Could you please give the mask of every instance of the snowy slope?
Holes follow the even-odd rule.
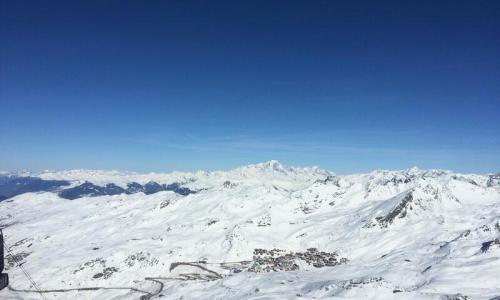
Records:
[[[87,197],[70,200],[59,197],[57,191],[25,193],[0,202],[0,222],[11,254],[6,260],[12,289],[0,292],[1,299],[41,299],[15,262],[23,265],[41,290],[58,290],[42,294],[47,299],[157,299],[310,299],[315,298],[390,299],[490,299],[500,295],[500,182],[497,175],[456,174],[448,171],[411,169],[399,171],[375,171],[368,174],[341,176],[316,168],[293,168],[271,161],[227,171],[159,174],[143,174],[80,170],[22,175],[51,180],[67,180],[74,187],[86,181],[101,186],[112,183],[125,189],[129,183],[179,184],[195,192],[185,195],[170,191],[160,191],[147,195],[142,192],[109,196]],[[90,290],[74,290],[88,287],[103,287]]]

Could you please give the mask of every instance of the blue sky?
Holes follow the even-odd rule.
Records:
[[[500,2],[496,1],[389,1],[215,1],[0,1],[0,170],[31,170],[85,168],[148,171],[223,169],[273,159],[296,166],[317,165],[343,174],[378,169],[401,169],[413,166],[449,169],[464,172],[500,172]]]

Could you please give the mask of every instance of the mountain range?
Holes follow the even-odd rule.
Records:
[[[130,172],[79,170],[56,172],[0,172],[0,226],[3,230],[6,246],[6,271],[10,275],[11,288],[0,291],[1,299],[66,299],[71,297],[81,299],[308,299],[500,299],[500,174],[461,174],[444,170],[422,170],[417,168],[395,171],[378,170],[365,174],[339,175],[316,167],[300,168],[284,166],[275,160],[226,171],[210,171],[137,174]],[[31,282],[19,266],[25,269],[33,281]]]

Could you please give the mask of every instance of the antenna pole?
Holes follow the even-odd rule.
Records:
[[[4,248],[3,233],[1,229],[0,230],[0,290],[1,290],[8,286],[9,282],[9,279],[8,274],[6,274],[2,273],[4,269]]]

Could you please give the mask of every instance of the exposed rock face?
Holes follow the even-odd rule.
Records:
[[[95,299],[137,299],[142,296],[146,299],[209,299],[297,298],[318,299],[344,298],[363,299],[377,298],[460,299],[457,292],[474,299],[489,299],[500,294],[497,277],[500,264],[500,186],[496,185],[497,175],[462,174],[430,170],[375,171],[367,174],[334,175],[312,169],[299,170],[266,164],[227,171],[161,174],[141,174],[77,170],[70,172],[36,174],[44,180],[68,180],[72,185],[55,188],[54,192],[30,193],[0,202],[0,224],[10,251],[40,284],[42,289],[72,289],[70,293],[47,293],[54,299],[89,297]],[[68,201],[57,196],[57,192],[77,186],[89,195],[79,201]],[[15,289],[32,289],[17,267],[9,270]],[[38,295],[5,289],[0,292],[0,298],[27,298]],[[114,289],[75,291],[75,287],[87,288],[92,286],[110,287]]]
[[[184,196],[197,192],[184,187],[177,183],[168,184],[161,184],[151,181],[144,185],[134,182],[127,184],[127,189],[122,188],[112,183],[102,186],[96,185],[90,182],[86,182],[75,187],[63,190],[59,192],[59,196],[66,199],[72,200],[84,197],[89,197],[124,194],[132,194],[142,192],[147,195],[156,193],[162,191],[171,191]]]
[[[172,191],[178,194],[185,196],[196,192],[176,182],[169,184],[160,184],[154,181],[151,181],[143,185],[136,182],[127,183],[127,187],[123,188],[113,183],[109,183],[104,185],[98,185],[88,181],[76,186],[69,188],[64,188],[71,185],[71,181],[65,180],[48,180],[36,177],[28,176],[6,175],[0,175],[0,201],[2,201],[21,194],[31,192],[58,192],[59,196],[66,199],[72,200],[84,197],[89,197],[124,194],[132,194],[142,192],[148,195],[163,191]]]
[[[87,197],[91,197],[109,195],[116,195],[120,194],[125,193],[125,189],[122,188],[112,183],[105,186],[99,186],[94,184],[90,182],[86,182],[78,186],[64,190],[59,193],[59,196],[66,199],[72,200],[86,196]]]
[[[487,252],[491,247],[491,246],[495,245],[496,246],[500,246],[500,238],[497,238],[497,239],[485,242],[483,242],[480,249],[482,253]]]
[[[185,196],[194,193],[196,193],[197,192],[189,189],[190,188],[183,187],[178,183],[174,183],[167,185],[163,185],[164,190],[168,191],[172,191],[176,193]]]
[[[154,266],[158,264],[159,262],[160,261],[156,258],[151,256],[152,255],[148,252],[145,253],[141,251],[134,254],[129,255],[124,262],[128,265],[126,266],[132,267],[136,265],[138,265],[141,267],[150,266]]]
[[[237,186],[237,184],[227,180],[227,182],[226,180],[223,184],[223,187],[229,189],[229,188],[233,188]]]
[[[328,175],[324,180],[319,179],[315,181],[315,183],[324,184],[332,184],[337,186],[341,186],[339,184],[339,180],[341,180],[337,177],[332,175]]]
[[[489,178],[487,182],[487,186],[490,187],[496,186],[500,186],[500,173],[495,174],[489,175]]]
[[[143,188],[142,191],[143,192],[147,195],[159,192],[165,190],[163,186],[155,182],[151,181],[147,183],[146,183]]]
[[[50,191],[54,191],[66,186],[70,185],[70,182],[65,180],[46,180],[36,177],[28,177],[8,176],[4,176],[0,175],[0,201],[4,200],[17,195],[30,192]]]
[[[379,225],[383,227],[387,227],[388,225],[393,223],[393,222],[397,217],[402,218],[406,216],[408,208],[409,209],[411,209],[410,205],[413,200],[413,196],[411,191],[405,196],[404,196],[400,203],[390,211],[387,215],[383,216],[376,217],[377,222],[378,220]]]

